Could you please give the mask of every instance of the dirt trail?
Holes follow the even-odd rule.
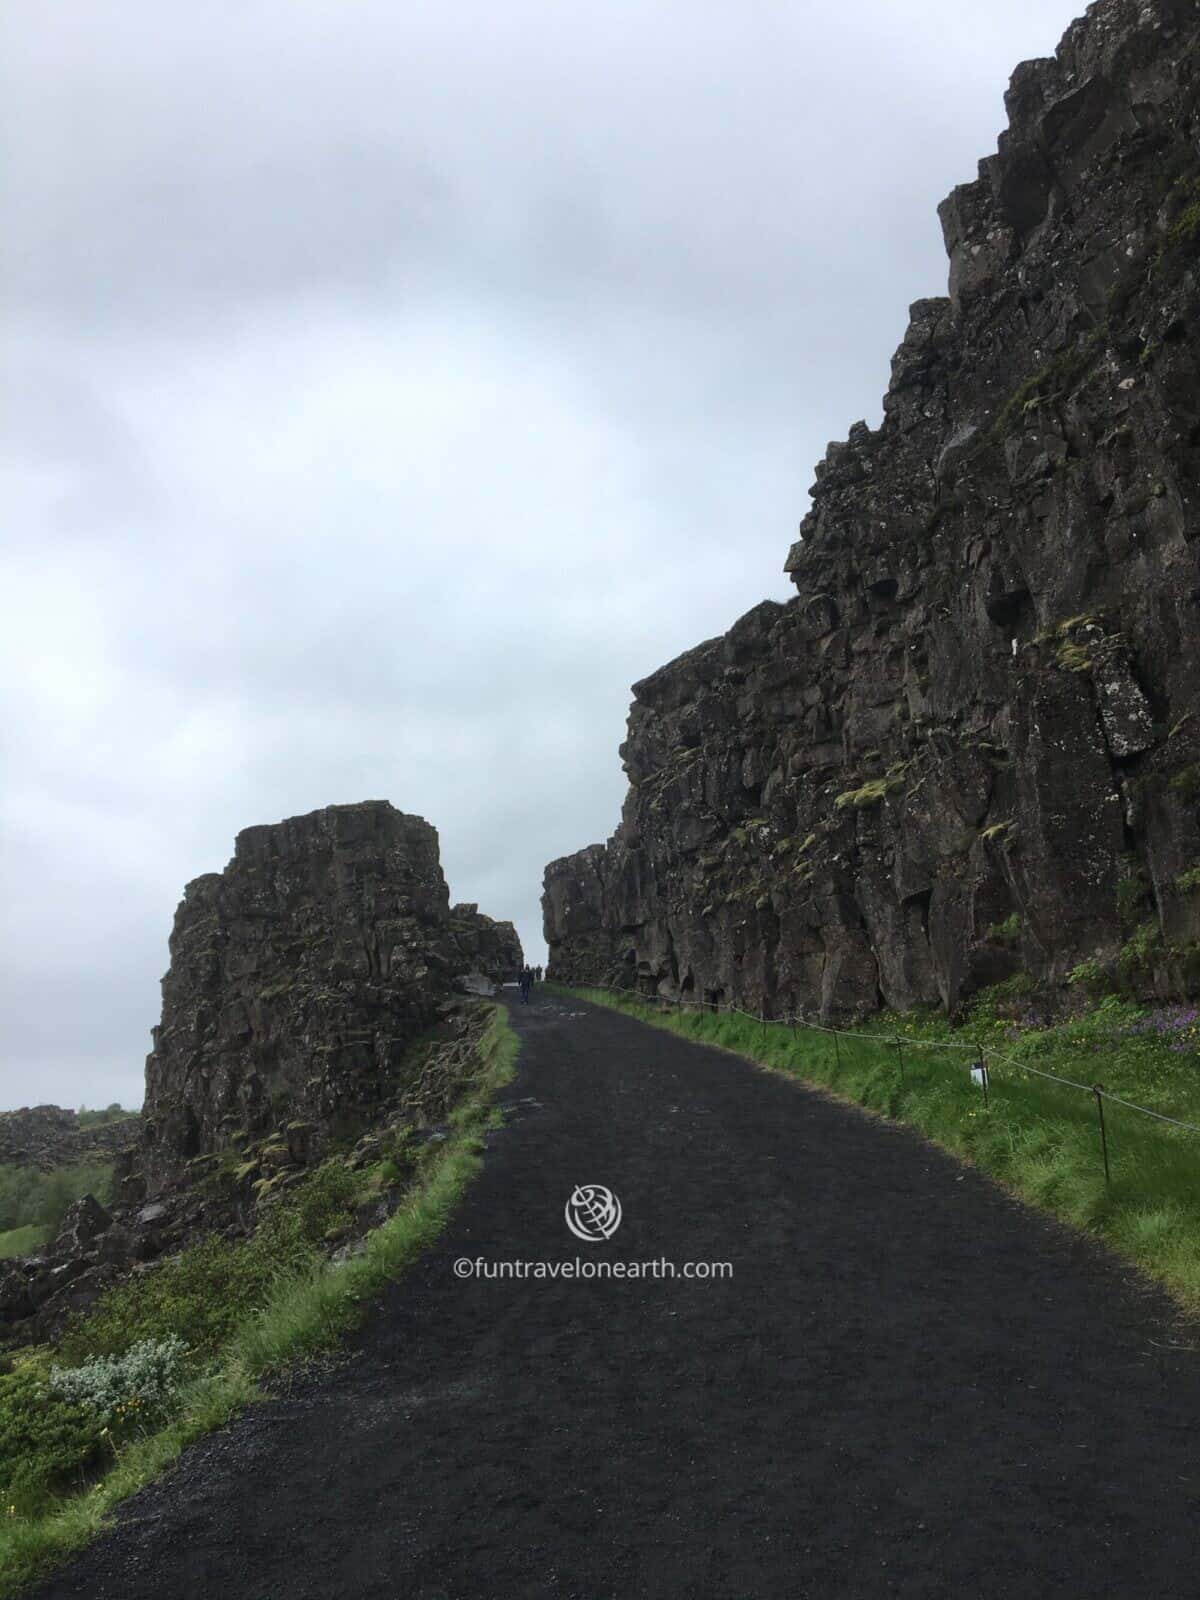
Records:
[[[1200,1357],[1157,1349],[1164,1308],[1096,1254],[911,1137],[720,1054],[614,1014],[537,992],[531,1007],[512,1007],[523,1050],[505,1129],[493,1136],[485,1169],[443,1241],[375,1312],[347,1365],[288,1399],[259,1407],[188,1453],[177,1471],[129,1504],[118,1527],[40,1592],[52,1597],[395,1600],[547,1600],[799,1600],[803,1597],[1193,1597],[1198,1588]],[[458,1259],[730,1261],[733,1281],[480,1281],[455,1278]],[[566,1229],[563,1204],[578,1183],[615,1190],[625,1217],[608,1243],[580,1244]]]

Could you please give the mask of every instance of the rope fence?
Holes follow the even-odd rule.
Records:
[[[832,1037],[840,1066],[839,1040],[852,1039],[895,1048],[902,1080],[904,1076],[904,1045],[914,1050],[938,1049],[951,1050],[972,1056],[972,1074],[978,1071],[986,1109],[990,1108],[989,1085],[991,1063],[998,1062],[1027,1074],[1091,1096],[1096,1104],[1106,1183],[1110,1182],[1108,1140],[1104,1114],[1104,1101],[1191,1133],[1200,1133],[1200,1126],[1156,1111],[1109,1092],[1099,1083],[1089,1085],[1033,1066],[1008,1053],[986,1048],[981,1044],[939,1040],[906,1040],[897,1036],[838,1028],[816,1023],[796,1013],[768,1019],[762,1011],[756,1015],[736,1006],[678,996],[672,999],[662,995],[648,995],[635,990],[595,982],[577,987],[597,989],[660,1009],[681,1011],[685,1006],[726,1016],[737,1015],[761,1026],[765,1038],[768,1027],[790,1027],[795,1034],[800,1029]]]

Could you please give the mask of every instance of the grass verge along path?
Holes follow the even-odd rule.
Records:
[[[1165,1283],[1189,1313],[1200,1311],[1200,1137],[1108,1103],[1105,1110],[1111,1178],[1105,1178],[1096,1105],[1091,1096],[1034,1078],[998,1061],[990,1070],[988,1104],[965,1066],[970,1057],[935,1047],[959,1037],[966,1051],[1011,1031],[984,1009],[966,1030],[952,1030],[944,1019],[923,1015],[886,1017],[852,1038],[757,1022],[741,1015],[657,1008],[651,1001],[581,986],[558,991],[615,1009],[690,1039],[727,1048],[771,1070],[826,1088],[843,1098],[912,1127],[1007,1185],[1022,1198],[1091,1233]],[[1111,1068],[1124,1096],[1135,1099],[1146,1044],[1134,1021],[1125,1034],[1106,1025],[1114,1011],[1100,1007],[1091,1031],[1075,1022],[1029,1036],[1036,1063],[1072,1076]],[[1194,1060],[1180,1063],[1199,1077]],[[1176,1115],[1192,1108],[1171,1103]],[[1156,1104],[1149,1081],[1145,1098]]]
[[[440,1234],[481,1164],[483,1135],[499,1121],[492,1099],[513,1074],[519,1044],[503,1008],[497,1006],[478,1049],[482,1066],[468,1097],[449,1116],[451,1135],[444,1143],[427,1147],[430,1154],[417,1183],[388,1221],[365,1237],[365,1250],[338,1267],[325,1262],[279,1277],[265,1303],[236,1324],[214,1359],[179,1392],[170,1420],[163,1426],[122,1446],[111,1467],[81,1492],[58,1500],[28,1517],[0,1506],[0,1596],[11,1595],[101,1532],[115,1507],[166,1469],[186,1447],[261,1396],[260,1379],[297,1361],[335,1347],[361,1320],[374,1297],[417,1259]]]

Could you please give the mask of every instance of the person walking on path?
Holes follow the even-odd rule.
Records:
[[[533,981],[533,972],[529,966],[525,966],[520,977],[520,992],[523,1003],[529,1003],[531,986]]]
[[[543,968],[539,965],[534,970],[534,978],[536,982],[540,984],[543,980]]]

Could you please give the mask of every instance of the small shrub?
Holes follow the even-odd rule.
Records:
[[[1182,893],[1187,893],[1200,888],[1200,864],[1197,864],[1180,875],[1175,880],[1175,888]]]
[[[302,1182],[271,1200],[267,1214],[253,1236],[245,1240],[230,1240],[214,1235],[200,1240],[151,1273],[131,1278],[108,1289],[94,1308],[69,1322],[60,1347],[72,1365],[94,1356],[120,1355],[142,1342],[179,1338],[197,1355],[214,1354],[248,1313],[265,1304],[280,1277],[313,1266],[329,1232],[350,1216],[366,1181],[337,1160],[324,1163]]]
[[[1183,769],[1171,778],[1168,785],[1170,791],[1179,798],[1187,802],[1193,801],[1200,797],[1200,766],[1193,765]]]
[[[1159,931],[1156,922],[1148,921],[1141,925],[1122,948],[1117,957],[1118,966],[1122,973],[1128,974],[1148,964],[1161,943]]]
[[[1015,910],[1005,919],[990,926],[986,931],[984,937],[988,942],[998,943],[1006,945],[1015,945],[1020,940],[1021,920],[1019,915]]]
[[[182,1378],[188,1348],[179,1337],[171,1335],[161,1341],[145,1340],[131,1347],[123,1356],[97,1356],[74,1368],[53,1367],[50,1372],[47,1385],[54,1394],[89,1411],[110,1429],[124,1433],[160,1420],[168,1414]]]
[[[255,1241],[231,1241],[213,1235],[198,1242],[151,1273],[136,1276],[110,1288],[90,1312],[70,1319],[59,1347],[65,1359],[74,1365],[96,1355],[120,1355],[142,1341],[178,1337],[199,1354],[211,1354],[232,1332],[246,1309],[264,1301],[277,1268]]]
[[[843,810],[849,807],[860,809],[879,803],[889,794],[904,788],[904,777],[909,763],[897,763],[890,767],[884,777],[872,780],[858,788],[840,794],[834,802],[836,810]]]
[[[1067,984],[1073,986],[1097,986],[1105,981],[1106,975],[1101,963],[1095,958],[1088,958],[1074,967],[1067,976]]]
[[[27,1363],[0,1377],[0,1504],[9,1515],[32,1515],[54,1494],[76,1486],[104,1457],[108,1449],[101,1423],[86,1407],[52,1392],[42,1371],[34,1363]]]
[[[1173,243],[1178,244],[1192,242],[1200,233],[1200,202],[1196,202],[1187,207],[1176,223],[1172,227],[1170,237]]]

